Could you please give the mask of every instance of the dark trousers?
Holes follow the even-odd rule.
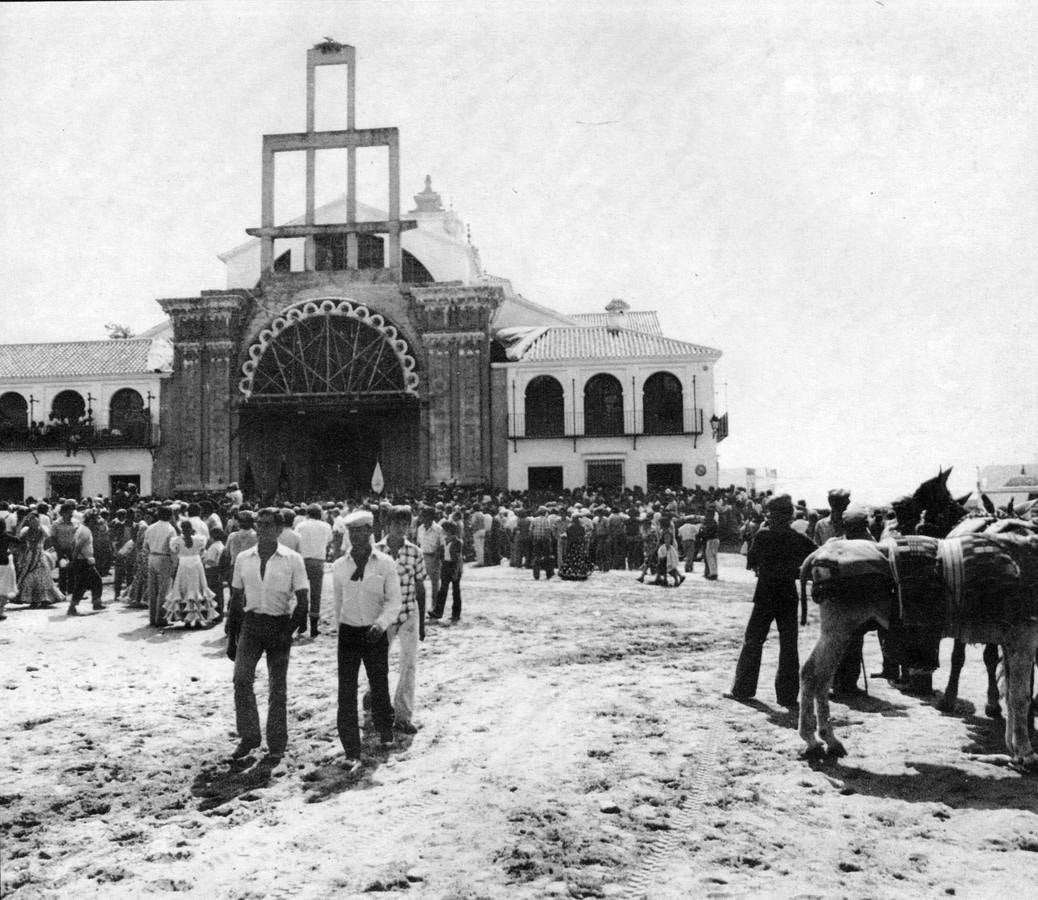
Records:
[[[546,577],[550,579],[555,574],[555,565],[553,541],[549,538],[538,538],[533,543],[533,579],[539,579],[541,570],[545,571]]]
[[[643,563],[643,547],[640,535],[636,536],[628,536],[625,538],[627,567],[632,570],[640,569]]]
[[[799,675],[797,607],[798,600],[795,582],[762,577],[758,579],[753,601],[753,610],[746,628],[743,647],[737,665],[732,692],[736,697],[749,698],[756,694],[763,646],[767,638],[772,621],[776,622],[779,638],[779,660],[775,683],[776,698],[780,705],[789,706],[798,701]]]
[[[292,638],[291,616],[270,616],[246,611],[238,638],[233,678],[237,733],[241,740],[259,746],[261,737],[260,724],[254,689],[255,671],[260,658],[265,652],[268,674],[268,704],[266,730],[268,751],[272,753],[283,753],[287,746],[287,675]]]
[[[388,682],[388,639],[384,633],[375,644],[367,641],[368,626],[355,627],[340,623],[338,635],[338,698],[337,731],[347,758],[360,758],[361,746],[357,699],[359,668],[363,662],[371,694],[372,714],[375,725],[383,739],[391,740],[393,735],[392,711]]]
[[[833,688],[836,692],[853,692],[857,687],[858,678],[862,669],[864,636],[870,626],[866,625],[856,630],[852,635],[834,675]]]
[[[452,591],[452,604],[451,619],[460,619],[462,608],[460,585],[462,570],[462,562],[455,560],[444,560],[442,564],[441,577],[439,592],[436,598],[433,613],[434,618],[441,618],[445,608],[448,589]]]
[[[316,558],[303,558],[309,584],[308,614],[310,618],[319,618],[321,609],[321,599],[323,588],[325,560]]]
[[[58,589],[70,599],[72,590],[72,566],[71,559],[66,556],[59,556],[58,565]],[[60,566],[63,559],[68,564],[64,566]]]
[[[91,597],[94,607],[101,603],[102,583],[101,578],[95,566],[91,565],[84,559],[73,559],[68,568],[71,569],[70,583],[71,587],[71,605],[75,606],[83,597],[87,590],[91,592]]]
[[[209,588],[215,595],[214,601],[219,616],[224,616],[224,586],[219,567],[205,568],[205,575],[207,584]]]
[[[117,555],[114,562],[113,589],[115,599],[118,599],[124,587],[128,588],[132,582],[134,577],[134,571],[135,555],[133,551],[128,555]]]

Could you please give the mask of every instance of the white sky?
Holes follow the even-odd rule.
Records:
[[[978,465],[1038,460],[1038,317],[1034,305],[1038,283],[1038,118],[1035,107],[1038,12],[1033,2],[827,0],[823,2],[428,3],[0,4],[0,172],[0,257],[3,342],[101,338],[109,320],[145,329],[162,319],[155,299],[225,286],[217,254],[245,240],[244,228],[259,225],[260,135],[305,128],[305,49],[328,35],[358,48],[358,127],[401,127],[403,210],[427,174],[468,223],[485,266],[531,299],[567,312],[600,310],[613,296],[660,313],[668,335],[723,349],[717,383],[727,382],[732,436],[720,446],[722,466],[776,466],[795,496],[822,503],[826,487],[845,485],[857,499],[883,502],[951,463],[956,492],[970,489]],[[301,212],[301,189],[282,217]]]

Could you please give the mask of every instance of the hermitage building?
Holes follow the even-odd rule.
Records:
[[[222,490],[232,481],[263,498],[336,498],[367,492],[377,463],[388,492],[419,492],[440,482],[548,491],[578,486],[705,487],[718,485],[717,443],[727,435],[727,417],[714,407],[714,369],[721,351],[667,337],[655,312],[631,310],[621,299],[604,302],[600,310],[568,315],[522,297],[507,280],[486,273],[457,213],[445,209],[428,176],[407,213],[400,211],[400,135],[396,128],[358,128],[355,124],[356,58],[354,48],[328,41],[308,50],[306,131],[263,135],[261,215],[247,242],[219,256],[226,267],[226,285],[191,296],[160,299],[164,322],[138,338],[75,343],[0,346],[0,498],[109,494],[115,482],[134,482],[143,495]],[[314,130],[315,69],[329,65],[347,67],[346,130]],[[307,184],[299,218],[278,224],[274,219],[274,172],[277,153],[304,152]],[[383,147],[389,156],[385,208],[362,205],[356,192],[356,150]],[[315,201],[315,157],[323,150],[346,150],[346,181],[341,197],[318,207]]]

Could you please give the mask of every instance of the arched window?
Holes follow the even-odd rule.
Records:
[[[618,379],[611,375],[602,373],[594,376],[586,384],[584,390],[584,430],[586,435],[619,435],[624,433],[623,389]]]
[[[51,407],[50,418],[64,424],[77,424],[86,414],[86,403],[81,394],[72,390],[66,390],[59,393],[54,399]]]
[[[131,388],[119,389],[112,397],[109,406],[109,431],[117,432],[127,437],[137,438],[142,437],[147,425],[147,414],[144,408],[144,401],[139,392]]]
[[[683,430],[683,391],[681,381],[670,372],[657,372],[646,380],[643,391],[644,433],[649,434],[680,434]]]
[[[527,437],[545,437],[562,436],[564,432],[564,399],[562,385],[553,377],[545,375],[534,378],[527,387],[525,393],[525,433]]]
[[[29,428],[28,405],[24,397],[16,392],[8,392],[0,396],[0,428],[6,431],[23,431]]]

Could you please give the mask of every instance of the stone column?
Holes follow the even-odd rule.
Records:
[[[231,444],[232,392],[235,388],[238,341],[247,305],[251,302],[245,292],[206,291],[200,297],[164,299],[158,301],[172,321],[174,353],[173,372],[168,384],[162,435],[157,468],[163,473],[164,491],[222,489],[231,478]]]
[[[421,331],[427,359],[426,391],[427,399],[429,482],[435,484],[441,481],[475,484],[491,481],[490,390],[490,319],[503,298],[500,287],[436,286],[412,288],[412,314]]]

